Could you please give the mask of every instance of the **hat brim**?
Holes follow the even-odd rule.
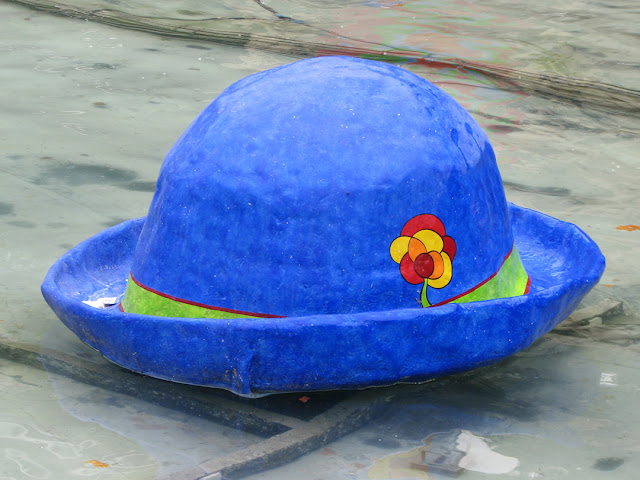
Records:
[[[579,227],[510,203],[509,208],[514,236],[524,265],[531,278],[531,293],[521,296],[478,302],[372,312],[278,318],[232,319],[171,318],[122,313],[117,306],[97,308],[83,302],[106,297],[121,298],[124,292],[137,240],[145,219],[130,220],[110,228],[83,242],[62,256],[50,269],[42,286],[43,296],[62,322],[83,341],[120,366],[150,376],[181,383],[222,388],[247,396],[269,393],[361,388],[404,382],[417,382],[490,364],[525,348],[567,317],[599,279],[604,269],[605,259],[597,246]]]

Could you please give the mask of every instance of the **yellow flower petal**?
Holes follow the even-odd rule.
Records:
[[[392,258],[395,262],[399,264],[404,256],[408,251],[409,242],[411,237],[404,236],[400,236],[393,241],[390,247],[390,253]]]
[[[450,258],[448,254],[444,252],[440,252],[443,262],[443,271],[442,275],[438,278],[433,280],[429,279],[427,281],[428,286],[435,288],[442,288],[446,286],[450,281],[452,277],[452,263]]]
[[[441,252],[444,246],[443,239],[439,234],[432,230],[421,230],[413,235],[413,237],[419,239],[425,246],[428,252],[432,251]]]

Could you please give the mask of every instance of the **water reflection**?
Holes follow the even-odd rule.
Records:
[[[0,202],[0,215],[14,215],[14,205],[9,203],[4,202]]]
[[[125,385],[124,377],[113,384],[105,377],[105,385],[112,385],[110,391],[88,386],[54,374],[50,375],[62,408],[83,421],[94,422],[135,441],[161,464],[163,474],[182,472],[187,479],[196,464],[222,465],[227,478],[298,478],[305,471],[323,471],[318,479],[440,478],[464,472],[466,477],[490,473],[510,473],[519,478],[529,478],[531,471],[550,475],[580,470],[626,469],[630,445],[626,440],[600,445],[598,431],[611,421],[602,409],[603,401],[611,408],[623,401],[623,392],[631,392],[637,373],[629,369],[634,359],[627,347],[608,352],[606,358],[597,358],[572,342],[572,334],[550,334],[530,348],[496,365],[420,385],[406,385],[355,392],[333,392],[274,396],[250,400],[215,390],[178,386],[125,372],[136,379],[139,400],[113,392],[112,387]],[[324,438],[335,438],[337,431],[329,429],[333,409],[357,408],[360,416],[365,415],[369,423],[344,421],[337,438],[355,427],[355,431],[317,451],[304,432],[319,428]],[[296,432],[287,442],[275,430],[256,437],[246,432],[254,415],[274,415]],[[214,410],[231,406],[235,411],[235,420],[203,420],[202,413],[191,401],[199,398],[204,391]],[[153,405],[158,400],[181,392],[183,400],[169,409]],[[247,465],[243,457],[262,456],[259,466]],[[274,442],[286,447],[286,453],[269,454]],[[87,349],[81,356],[94,363],[102,360]],[[272,472],[262,472],[305,454],[302,458]],[[117,367],[103,370],[109,376],[116,374]],[[171,452],[177,441],[181,446],[180,452]],[[580,328],[598,328],[588,322]],[[625,367],[611,367],[611,361]],[[636,329],[635,338],[640,338],[640,331]]]
[[[629,464],[634,447],[628,436],[603,442],[600,435],[609,422],[614,422],[629,436],[630,431],[622,426],[625,420],[612,412],[623,402],[625,393],[637,396],[637,389],[631,384],[603,384],[602,379],[620,378],[603,373],[603,358],[594,358],[590,352],[564,343],[565,338],[552,334],[525,351],[495,366],[419,386],[399,386],[380,390],[378,394],[395,396],[387,409],[366,426],[321,450],[268,474],[256,473],[248,478],[296,478],[305,471],[323,470],[322,479],[430,479],[448,478],[464,473],[464,478],[483,478],[488,473],[509,473],[509,478],[572,478],[578,474],[592,476],[608,467],[622,478],[633,478],[633,466]],[[627,380],[638,379],[637,370],[633,369],[633,355],[624,348],[615,353],[616,360],[629,368]]]
[[[50,379],[57,394],[60,406],[67,412],[79,420],[98,424],[103,428],[135,441],[144,453],[106,455],[99,458],[101,462],[133,468],[153,466],[157,468],[157,475],[163,476],[187,469],[215,456],[223,456],[257,442],[259,438],[244,431],[214,424],[206,420],[190,414],[189,409],[185,406],[184,411],[163,408],[122,394],[96,387],[89,386],[58,375],[50,375]],[[156,392],[151,389],[146,395],[151,396]]]
[[[45,166],[39,176],[34,179],[33,182],[41,185],[56,182],[71,186],[98,184],[121,184],[127,182],[131,182],[137,178],[137,173],[132,170],[104,166],[92,164],[82,164],[70,162],[65,164],[49,165]]]

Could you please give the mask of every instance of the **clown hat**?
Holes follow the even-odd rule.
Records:
[[[63,322],[83,340],[115,363],[142,374],[183,383],[224,388],[242,395],[362,387],[423,380],[488,364],[526,347],[565,318],[601,277],[605,260],[594,242],[574,225],[507,203],[492,147],[483,131],[463,108],[439,88],[397,66],[353,58],[327,57],[305,60],[249,76],[229,87],[197,117],[169,152],[162,167],[148,216],[112,227],[78,245],[53,264],[42,287],[45,298]]]

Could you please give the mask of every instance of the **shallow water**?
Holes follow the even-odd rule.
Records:
[[[622,301],[624,312],[554,330],[527,350],[497,365],[423,385],[386,388],[349,398],[370,415],[334,432],[333,440],[294,461],[272,459],[242,472],[252,478],[366,479],[427,478],[422,470],[411,467],[422,454],[436,455],[445,467],[428,478],[457,474],[470,479],[502,474],[510,478],[637,478],[640,424],[636,406],[640,397],[639,342],[640,230],[618,229],[626,225],[640,225],[638,187],[640,183],[638,75],[640,9],[632,2],[526,2],[409,1],[289,2],[265,2],[275,12],[298,21],[280,20],[257,2],[220,2],[204,13],[200,2],[109,4],[137,15],[201,20],[214,16],[246,18],[224,21],[227,29],[291,39],[289,52],[258,41],[243,47],[164,37],[36,11],[11,2],[0,2],[4,28],[0,34],[0,140],[0,306],[0,383],[4,408],[0,414],[0,478],[196,478],[193,468],[212,459],[253,454],[275,434],[251,428],[244,415],[254,414],[304,430],[330,406],[347,400],[339,395],[274,396],[262,403],[235,402],[232,395],[215,400],[240,411],[240,418],[222,421],[199,406],[171,399],[202,396],[201,389],[162,386],[142,377],[123,390],[129,378],[83,344],[61,324],[42,299],[38,287],[51,264],[73,245],[113,224],[146,214],[163,156],[187,125],[227,85],[249,74],[301,58],[302,44],[368,48],[368,54],[395,47],[450,62],[441,64],[403,63],[404,67],[434,82],[461,102],[486,130],[494,146],[509,200],[577,224],[599,244],[608,262],[603,278],[584,302],[584,307],[611,298]],[[585,98],[579,94],[597,81],[637,92],[624,97],[625,109],[607,95]],[[515,70],[536,73],[534,85],[519,84]],[[77,364],[95,373],[90,379],[68,368]],[[559,91],[556,75],[571,82],[569,93]],[[486,75],[495,65],[508,68],[502,76]],[[82,2],[86,6],[105,8],[100,2]]]

